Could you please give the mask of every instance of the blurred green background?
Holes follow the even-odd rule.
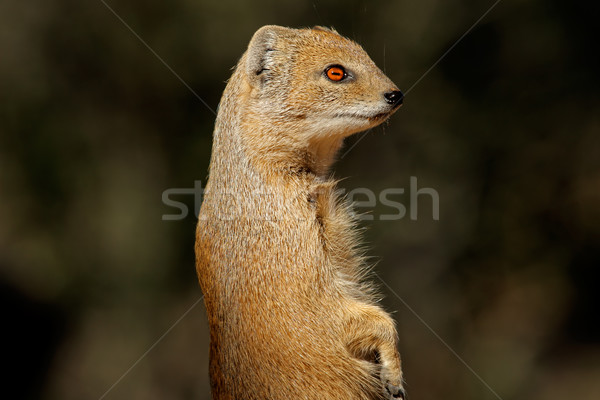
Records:
[[[407,94],[405,104],[388,125],[348,140],[346,150],[356,144],[334,167],[344,189],[365,187],[377,193],[386,188],[409,188],[410,176],[418,177],[419,187],[435,188],[440,197],[440,221],[432,219],[430,199],[420,196],[418,219],[382,220],[376,216],[395,211],[379,203],[371,212],[374,220],[362,222],[371,253],[378,261],[376,270],[389,287],[382,285],[385,308],[395,312],[410,399],[496,399],[510,400],[600,399],[599,267],[600,263],[600,58],[597,49],[598,2],[546,0],[501,1],[444,59]],[[163,190],[192,187],[207,176],[214,115],[100,0],[4,1],[0,4],[0,277],[3,317],[4,392],[14,399],[209,399],[206,319],[196,279],[193,249],[195,218],[192,212],[182,220],[163,220],[162,216],[179,212],[162,201]],[[243,2],[228,0],[104,1],[214,110],[227,80],[254,31],[266,23],[299,27],[317,25],[333,26],[341,33],[358,41],[401,90],[408,89],[493,5],[493,1],[266,1]],[[194,195],[172,195],[193,210]],[[396,198],[407,205],[408,193]]]

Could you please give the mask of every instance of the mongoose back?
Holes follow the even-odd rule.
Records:
[[[384,122],[401,105],[403,95],[373,62],[359,45],[327,28],[293,29],[276,26],[264,26],[255,33],[227,85],[220,102],[215,127],[209,175],[196,233],[196,264],[210,326],[210,374],[213,399],[258,400],[311,399],[392,399],[405,397],[395,325],[390,316],[377,305],[375,295],[364,279],[366,269],[349,206],[336,195],[335,182],[328,176],[330,167],[345,137]]]

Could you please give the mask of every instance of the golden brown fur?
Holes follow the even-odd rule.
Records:
[[[211,386],[214,399],[320,399],[378,399],[403,397],[402,376],[393,319],[379,307],[369,286],[362,279],[366,268],[357,245],[358,241],[348,207],[336,194],[335,182],[326,177],[344,137],[382,123],[398,106],[386,103],[383,94],[395,89],[395,85],[379,70],[360,46],[331,30],[320,28],[299,30],[267,25],[256,32],[228,83],[220,103],[215,129],[209,180],[199,218],[196,243],[197,270],[208,314],[211,338],[210,359]],[[343,65],[353,76],[342,82],[331,82],[323,72],[332,64]]]

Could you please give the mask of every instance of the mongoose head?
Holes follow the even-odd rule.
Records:
[[[357,132],[371,128],[385,121],[402,103],[403,95],[394,84],[375,64],[358,44],[327,28],[317,27],[310,29],[293,29],[276,26],[264,26],[255,33],[241,62],[245,65],[245,76],[249,87],[248,112],[256,114],[262,121],[287,128],[296,134],[308,135],[311,140],[333,138],[340,139]]]

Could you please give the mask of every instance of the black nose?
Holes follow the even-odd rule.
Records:
[[[393,105],[399,105],[403,103],[403,97],[404,97],[403,93],[399,90],[395,90],[388,92],[384,93],[384,96],[387,103]]]

